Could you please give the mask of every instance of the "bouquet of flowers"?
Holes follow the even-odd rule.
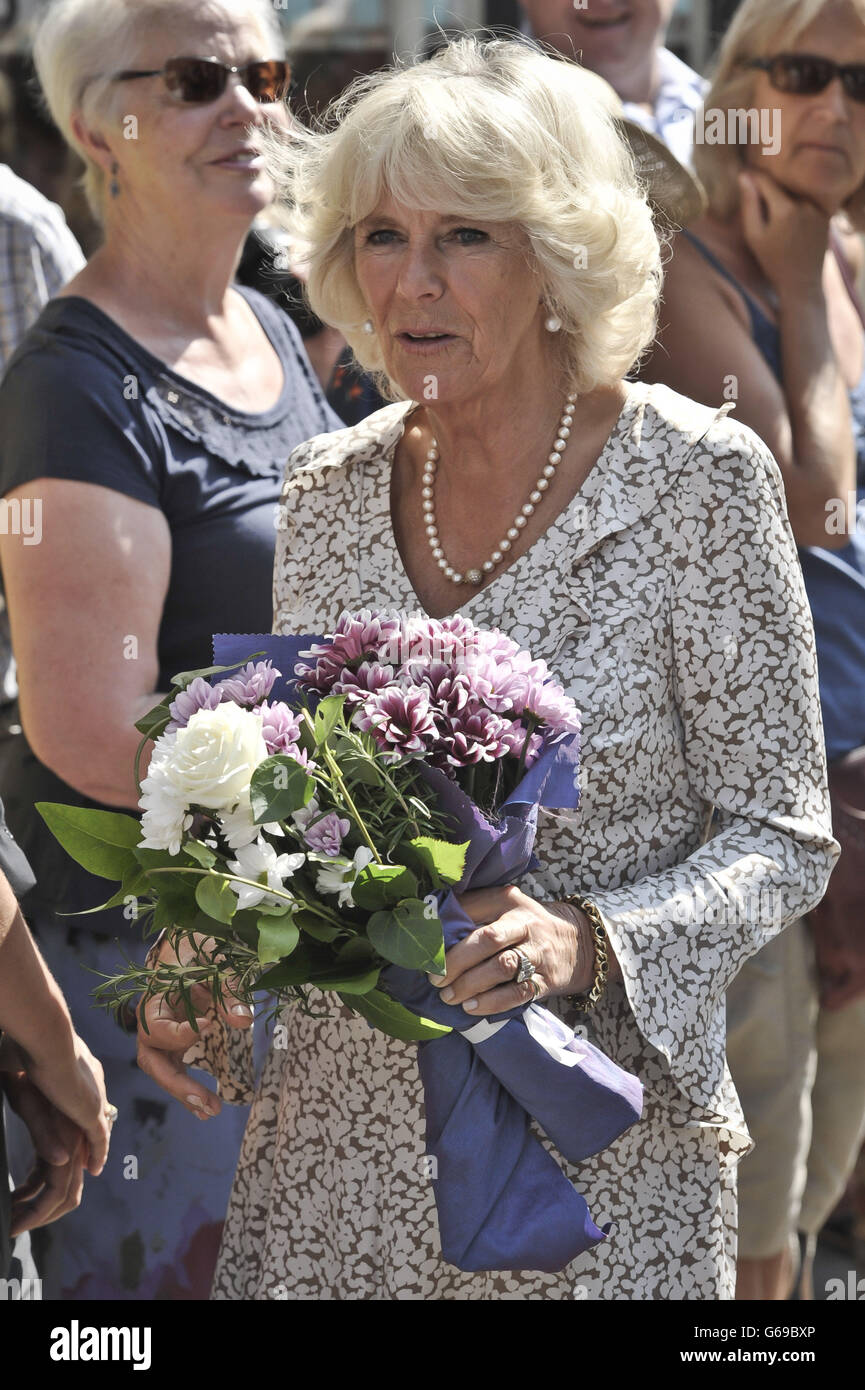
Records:
[[[461,617],[438,621],[366,611],[344,614],[327,639],[243,635],[214,639],[215,667],[176,676],[172,692],[138,724],[143,744],[156,740],[139,794],[143,818],[44,803],[38,808],[56,837],[84,868],[121,884],[105,907],[133,903],[152,931],[164,931],[184,962],[131,965],[97,992],[114,1007],[164,991],[180,999],[194,1028],[193,986],[203,984],[220,1000],[225,990],[252,1005],[263,990],[273,1010],[292,1003],[309,1012],[324,991],[393,1037],[421,1042],[420,1065],[427,1092],[428,1148],[438,1161],[437,1197],[443,1252],[461,1268],[558,1268],[605,1235],[591,1221],[584,1203],[527,1126],[531,1115],[573,1161],[605,1146],[640,1115],[639,1084],[537,1004],[483,1022],[441,1002],[426,973],[444,974],[446,950],[473,928],[454,893],[516,879],[531,866],[538,805],[577,805],[578,711],[546,668],[500,632],[483,631]],[[491,1161],[506,1177],[497,1211],[490,1210]],[[547,1183],[547,1199],[537,1208],[537,1180]],[[466,1164],[467,1135],[478,1157]]]

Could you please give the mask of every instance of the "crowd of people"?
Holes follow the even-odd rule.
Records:
[[[816,1240],[853,1174],[865,1129],[865,315],[860,298],[865,220],[865,3],[861,0],[743,0],[704,79],[663,46],[673,0],[632,0],[629,8],[524,0],[524,34],[450,38],[432,56],[358,77],[319,124],[297,121],[283,33],[268,0],[53,0],[36,34],[33,59],[52,119],[79,159],[100,243],[85,262],[56,205],[1,168],[0,489],[6,518],[30,516],[32,528],[0,526],[0,561],[20,714],[0,737],[0,791],[14,840],[0,823],[0,1072],[9,1107],[10,1196],[0,1147],[0,1271],[38,1269],[47,1298],[74,1299],[463,1298],[746,1299],[808,1297]],[[644,1084],[643,1118],[598,1156],[564,1169],[616,1234],[562,1271],[459,1272],[440,1256],[432,1186],[420,1162],[424,1116],[414,1051],[331,1004],[323,1017],[294,1011],[250,1086],[251,1014],[211,1007],[200,1035],[169,995],[118,1021],[90,1006],[94,976],[142,947],[123,907],[89,917],[105,886],[62,852],[34,808],[40,800],[135,811],[136,724],[179,672],[209,665],[213,632],[330,632],[344,607],[398,608],[502,629],[547,662],[581,710],[584,791],[579,812],[540,811],[537,869],[513,888],[462,897],[478,939],[450,952],[439,986],[450,1003],[493,1014],[522,956],[534,975],[512,989],[573,1020],[573,996],[604,987],[585,1023],[589,1039]],[[262,245],[288,246],[304,305],[250,287]],[[769,146],[759,119],[708,141],[705,116],[773,112],[781,139]],[[608,936],[609,970],[597,976],[596,920]]]

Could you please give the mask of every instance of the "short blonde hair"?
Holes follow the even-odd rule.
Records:
[[[306,295],[315,314],[344,334],[362,368],[373,374],[384,396],[400,399],[400,387],[386,376],[379,340],[361,327],[368,315],[354,269],[354,226],[371,213],[385,192],[409,207],[522,226],[542,299],[563,324],[556,338],[565,380],[581,393],[620,380],[634,365],[654,335],[661,274],[660,246],[644,191],[637,182],[632,157],[590,75],[574,63],[550,57],[529,41],[463,37],[446,44],[432,59],[360,76],[337,100],[317,129],[264,137],[272,175],[288,203],[285,219],[307,267]]]
[[[119,121],[124,108],[122,87],[110,80],[112,74],[134,66],[141,37],[169,13],[175,18],[190,10],[198,17],[209,8],[236,16],[237,9],[260,25],[263,38],[274,45],[272,57],[284,53],[283,33],[269,0],[218,0],[54,0],[38,27],[32,54],[46,104],[61,133],[85,163],[83,185],[91,211],[101,223],[105,192],[105,174],[77,140],[71,122],[79,111],[88,125]]]
[[[784,51],[826,10],[847,9],[865,22],[865,0],[745,0],[734,17],[719,50],[703,108],[722,111],[750,109],[759,71],[744,66],[750,59],[769,57]],[[722,144],[703,143],[694,145],[694,168],[706,191],[710,211],[725,221],[737,211],[740,197],[737,176],[743,166],[744,146],[736,143]],[[845,209],[852,224],[860,230],[865,229],[865,187],[864,183],[849,199]]]

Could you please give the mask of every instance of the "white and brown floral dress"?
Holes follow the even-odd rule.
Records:
[[[258,1086],[233,1191],[214,1288],[216,1299],[725,1299],[733,1297],[736,1236],[735,1167],[751,1144],[725,1062],[724,990],[745,960],[821,897],[837,852],[830,828],[812,627],[776,463],[752,431],[661,386],[629,383],[626,405],[580,493],[532,547],[460,610],[478,624],[500,628],[548,662],[581,708],[583,722],[582,805],[577,813],[542,812],[537,847],[544,866],[522,886],[547,899],[579,890],[590,893],[605,919],[625,981],[611,986],[588,1024],[590,1039],[645,1084],[645,1116],[606,1151],[568,1170],[597,1223],[616,1222],[610,1238],[560,1272],[461,1273],[440,1258],[433,1193],[424,1158],[424,1114],[413,1046],[389,1039],[337,1006],[322,1020],[286,1013]],[[391,463],[412,403],[397,403],[344,431],[317,437],[296,449],[288,465],[280,511],[274,594],[276,632],[328,632],[343,609],[373,606],[419,611],[392,534],[389,495]],[[226,1098],[244,1099],[245,1036],[233,1035],[234,1076],[212,1056]]]

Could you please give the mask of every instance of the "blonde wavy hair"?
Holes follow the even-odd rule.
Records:
[[[246,16],[257,23],[273,57],[282,56],[285,48],[281,27],[269,0],[53,0],[37,28],[33,48],[34,62],[46,106],[63,136],[84,162],[83,187],[93,216],[103,222],[106,175],[74,135],[73,118],[78,112],[90,127],[119,126],[128,101],[128,89],[110,79],[112,74],[135,67],[141,38],[167,18],[175,19],[188,12],[197,19],[207,12]]]
[[[865,0],[745,0],[736,13],[720,47],[710,79],[710,87],[704,99],[704,108],[725,111],[751,108],[759,71],[743,66],[751,59],[770,57],[785,51],[824,11],[846,9],[865,22]],[[694,168],[706,191],[710,211],[723,220],[732,216],[739,208],[738,174],[743,166],[744,145],[732,144],[694,144]],[[865,187],[864,183],[848,200],[845,210],[853,226],[865,231]]]
[[[555,337],[564,377],[581,394],[626,376],[654,336],[661,277],[661,249],[644,191],[637,181],[632,157],[597,89],[596,79],[574,63],[549,57],[529,41],[467,37],[448,42],[431,60],[381,70],[355,80],[315,129],[263,137],[270,171],[286,202],[285,220],[307,268],[306,295],[315,314],[343,333],[361,366],[373,375],[386,399],[404,398],[397,383],[388,378],[377,336],[362,332],[368,314],[355,273],[353,227],[373,211],[385,192],[410,208],[520,225],[527,237],[530,261],[547,308],[561,319],[562,329]]]

